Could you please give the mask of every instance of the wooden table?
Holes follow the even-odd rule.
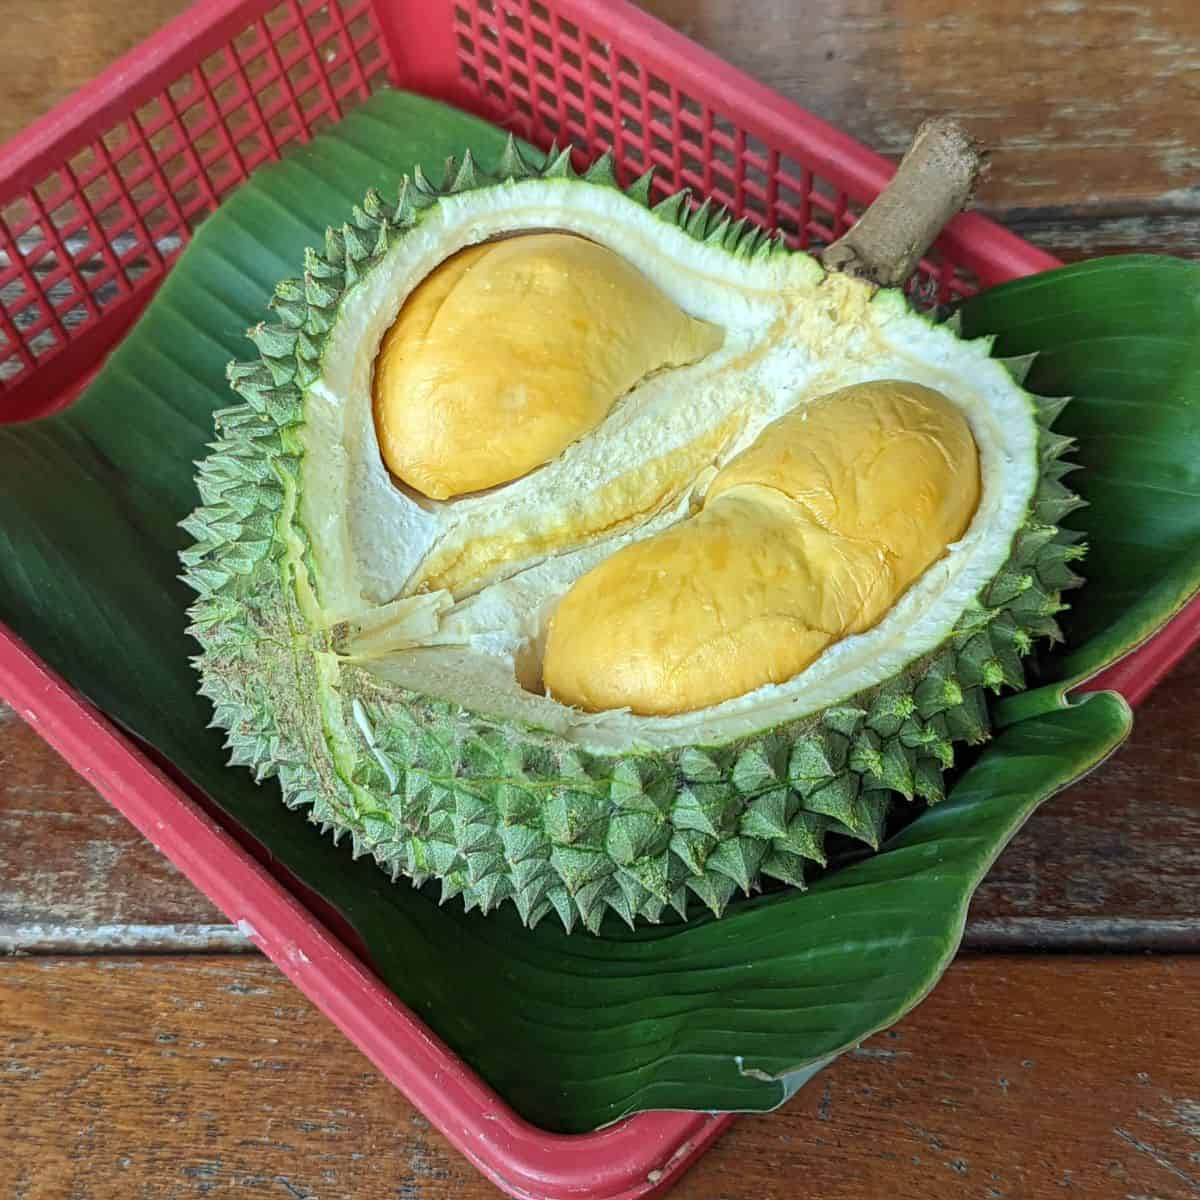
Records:
[[[1144,706],[1133,741],[1097,775],[1043,808],[995,867],[973,904],[965,953],[930,1000],[895,1029],[840,1060],[781,1113],[742,1120],[676,1189],[678,1198],[899,1197],[1197,1197],[1200,1186],[1200,958],[1200,836],[1200,655],[1192,655]],[[277,971],[11,713],[0,705],[0,948],[18,953],[0,962],[0,1197],[29,1200],[225,1195],[471,1200],[496,1194]],[[1099,3],[1092,0],[737,0],[653,0],[647,7],[735,63],[879,149],[898,155],[921,116],[942,109],[961,114],[996,151],[982,202],[1003,222],[1064,259],[1135,249],[1200,253],[1200,13],[1196,0]],[[182,0],[2,0],[0,137],[10,135],[185,6]]]

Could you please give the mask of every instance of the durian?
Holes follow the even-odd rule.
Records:
[[[1057,523],[1080,502],[1062,484],[1069,441],[1048,428],[1060,406],[1022,390],[1022,367],[911,310],[901,292],[827,268],[753,225],[679,195],[652,206],[649,176],[622,192],[607,156],[577,177],[565,152],[535,167],[512,145],[492,175],[465,156],[437,187],[418,171],[392,204],[373,193],[274,296],[276,322],[250,331],[260,356],[228,370],[242,403],[217,414],[218,439],[197,475],[202,504],[184,525],[196,542],[184,555],[202,683],[236,762],[280,781],[285,801],[389,870],[486,912],[509,900],[529,925],[549,914],[595,931],[610,909],[626,922],[687,913],[693,897],[715,913],[770,879],[801,887],[834,833],[878,846],[894,799],[939,801],[956,742],[987,738],[986,692],[1024,686],[1022,659],[1055,625],[1082,545]]]

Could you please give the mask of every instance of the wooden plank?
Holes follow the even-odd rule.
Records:
[[[803,5],[747,0],[734,4],[700,3],[695,0],[640,0],[642,6],[747,72],[881,152],[899,156],[923,117],[945,111],[960,116],[993,151],[991,173],[980,193],[982,204],[1003,209],[1069,204],[1103,207],[1117,202],[1200,207],[1200,146],[1195,117],[1200,91],[1200,7],[1192,0],[1145,0],[1139,3],[1087,3],[1077,0],[963,0],[951,6],[936,0],[807,0]]]
[[[1195,1011],[1200,959],[1016,958],[962,960],[918,1011],[837,1063],[777,1114],[743,1119],[671,1194],[679,1200],[783,1200],[799,1193],[835,1200],[882,1196],[1008,1200],[1078,1192],[1102,1200],[1180,1200],[1200,1194],[1200,1086],[1195,1069],[1200,1043]],[[68,959],[0,960],[0,1118],[9,1151],[0,1156],[0,1194],[18,1200],[116,1200],[231,1193],[300,1198],[480,1200],[497,1195],[297,992],[264,960],[226,957],[135,960]]]
[[[1194,797],[1200,774],[1200,743],[1193,734],[1200,716],[1200,655],[1187,658],[1138,711],[1133,740],[1095,774],[1043,806],[997,862],[977,893],[966,931],[966,947],[991,950],[1041,947],[1061,950],[1200,949],[1200,812]],[[0,719],[0,862],[0,950],[35,953],[249,949],[248,944],[201,895],[24,725],[13,717]],[[280,807],[280,821],[300,819]]]
[[[48,952],[131,949],[217,950],[245,944],[223,915],[24,723],[0,702],[0,899],[0,953],[35,949]]]
[[[1042,806],[999,859],[977,893],[968,934],[971,946],[994,949],[1024,945],[1079,949],[1200,948],[1200,810],[1195,801],[1200,772],[1200,742],[1195,733],[1200,716],[1200,652],[1192,652],[1137,710],[1131,741],[1091,776]]]
[[[92,79],[107,66],[188,7],[189,0],[89,0],[88,4],[65,0],[40,0],[26,4],[8,0],[0,6],[6,36],[0,40],[0,78],[4,79],[4,103],[0,107],[0,142],[13,136],[33,120]]]
[[[1200,209],[1199,205],[1152,210],[1144,207],[1134,212],[1118,210],[1104,214],[1080,206],[1042,209],[992,211],[989,215],[1022,237],[1064,261],[1075,261],[1114,254],[1143,253],[1171,254],[1187,258],[1200,258]]]

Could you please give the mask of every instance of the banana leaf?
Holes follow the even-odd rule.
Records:
[[[1086,461],[1096,444],[1106,455],[1086,482],[1093,513],[1122,511],[1122,521],[1097,519],[1090,532],[1098,581],[1077,593],[1067,653],[1044,667],[1058,690],[1004,730],[961,777],[946,802],[919,815],[877,854],[828,873],[804,893],[788,890],[741,901],[720,920],[569,935],[545,922],[526,932],[509,906],[485,918],[386,876],[283,808],[274,782],[256,786],[246,771],[228,767],[206,703],[196,695],[184,614],[192,596],[178,581],[177,552],[189,541],[176,525],[196,504],[192,470],[212,432],[212,412],[229,404],[224,364],[247,353],[242,331],[261,318],[272,289],[370,187],[393,193],[402,173],[468,147],[487,164],[499,156],[505,137],[489,125],[416,96],[381,93],[311,144],[255,176],[206,221],[143,317],[76,404],[59,416],[0,429],[0,618],[104,711],[163,756],[301,882],[326,899],[353,928],[383,981],[524,1116],[547,1129],[578,1133],[648,1108],[767,1110],[781,1103],[830,1059],[905,1013],[933,987],[957,948],[971,894],[997,854],[1040,802],[1101,762],[1129,733],[1129,708],[1109,693],[1072,701],[1058,684],[1130,645],[1169,613],[1200,572],[1193,514],[1181,514],[1174,499],[1200,490],[1200,457],[1184,435],[1185,415],[1198,404],[1195,356],[1166,382],[1154,369],[1165,317],[1153,332],[1135,324],[1124,351],[1149,367],[1108,402],[1087,342],[1130,311],[1154,306],[1197,341],[1196,274],[1155,259],[1110,288],[1110,268],[1099,263],[1083,286],[1069,269],[1037,292],[964,313],[969,330],[999,333],[1004,353],[1047,352],[1046,385],[1081,393],[1075,425]],[[1065,342],[1061,324],[1029,317],[1067,311],[1077,356],[1052,353]],[[1130,432],[1148,423],[1163,431],[1161,443]],[[1164,477],[1172,480],[1168,503],[1153,499]]]
[[[1087,532],[1086,589],[1063,617],[1066,646],[1047,666],[1047,686],[1007,699],[997,706],[997,719],[1003,724],[1063,703],[1066,692],[1147,638],[1200,589],[1200,264],[1160,256],[1130,255],[1087,262],[1009,283],[973,298],[960,313],[965,335],[999,334],[994,352],[1007,356],[1036,355],[1024,384],[1039,395],[1073,396],[1054,429],[1077,440],[1075,460],[1085,466],[1070,483],[1089,504],[1065,522]]]

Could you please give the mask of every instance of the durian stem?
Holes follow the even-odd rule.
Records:
[[[838,271],[884,287],[896,287],[905,281],[947,222],[970,202],[985,165],[985,153],[978,142],[953,118],[942,116],[923,121],[890,183],[845,235],[823,250],[818,257],[828,270]]]

